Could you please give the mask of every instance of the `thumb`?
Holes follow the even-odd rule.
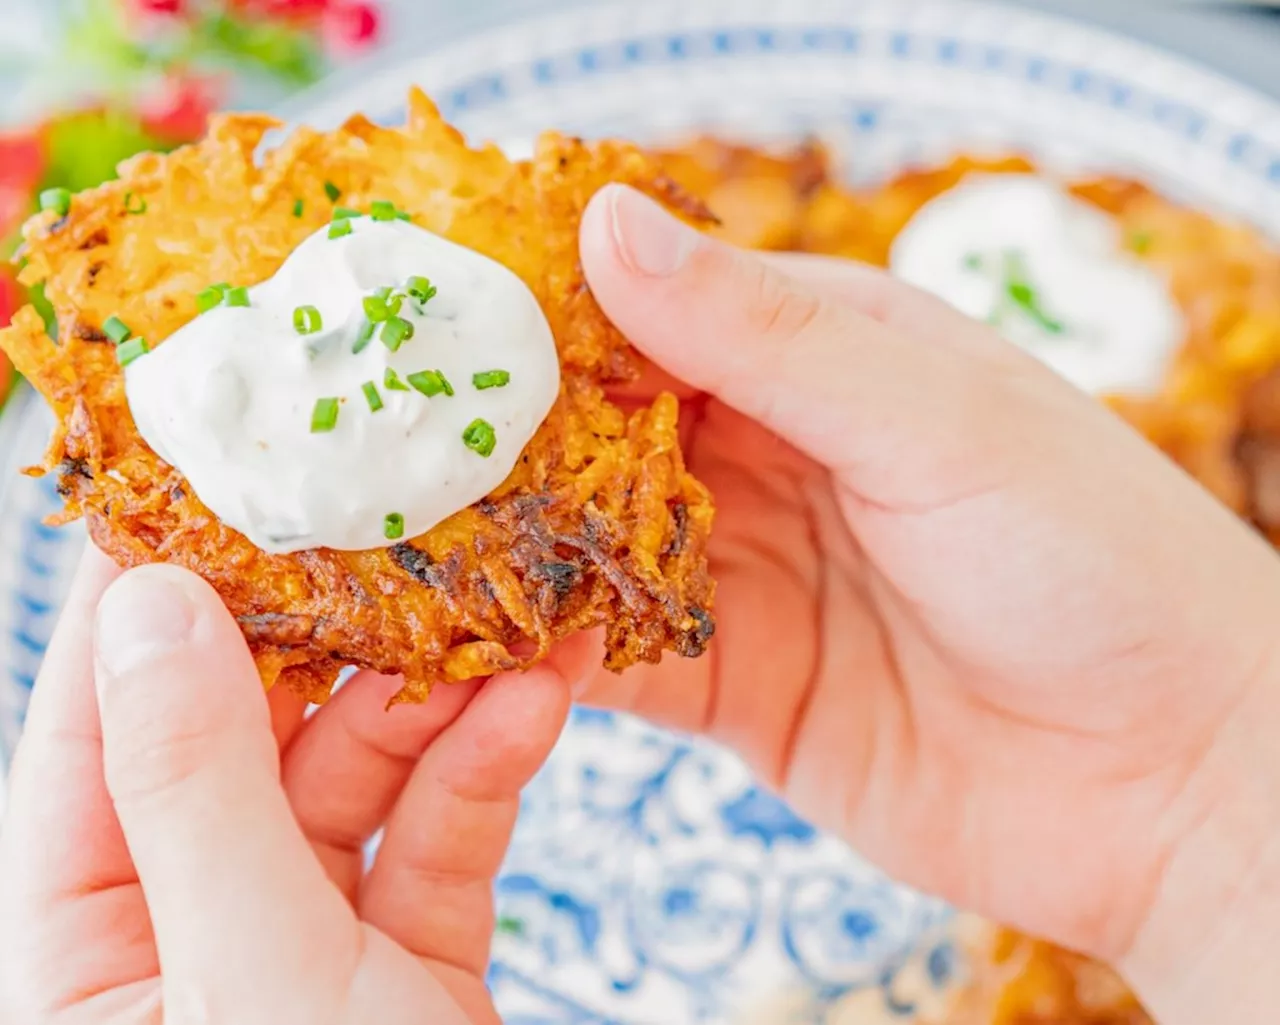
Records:
[[[340,927],[347,907],[326,879],[294,819],[279,781],[279,758],[261,680],[239,630],[212,588],[178,566],[152,565],[127,572],[106,591],[98,607],[95,642],[96,677],[102,729],[105,779],[151,914],[166,982],[246,1021],[264,1020],[261,1007],[223,1006],[238,993],[269,1001],[281,978],[306,978],[302,966],[289,963],[306,957],[323,962],[313,937],[350,935]],[[297,1004],[276,1020],[290,1020]]]
[[[958,347],[920,343],[842,300],[838,289],[793,278],[776,262],[703,236],[633,189],[615,185],[599,191],[585,211],[580,239],[584,269],[592,291],[606,313],[634,345],[670,373],[752,418],[830,468],[844,470],[897,459],[904,445],[944,457],[965,434],[972,440],[975,412],[989,405],[990,372],[980,373]]]

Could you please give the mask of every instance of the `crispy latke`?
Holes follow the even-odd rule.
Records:
[[[68,520],[83,516],[97,545],[125,566],[161,561],[182,564],[209,580],[238,619],[268,686],[279,679],[315,701],[325,698],[343,666],[354,665],[405,676],[400,700],[423,700],[434,682],[462,680],[529,665],[545,655],[553,642],[583,628],[605,626],[609,669],[658,660],[665,649],[696,657],[711,639],[713,590],[704,553],[714,508],[707,490],[686,471],[677,439],[678,402],[668,393],[628,416],[606,398],[604,386],[636,377],[639,361],[594,302],[578,261],[579,218],[590,196],[607,181],[625,182],[644,190],[694,224],[710,224],[709,214],[634,147],[546,135],[530,163],[512,163],[495,148],[469,149],[421,92],[413,92],[406,126],[386,129],[358,116],[330,134],[300,128],[277,149],[257,152],[276,121],[261,115],[221,116],[201,143],[165,156],[145,154],[123,164],[120,179],[75,197],[68,216],[39,215],[26,226],[24,283],[42,282],[60,325],[55,344],[34,309],[20,310],[0,345],[52,406],[60,422],[40,472],[58,472]],[[251,286],[274,273],[297,244],[332,218],[326,183],[336,186],[348,207],[390,199],[418,224],[505,264],[523,279],[542,305],[556,339],[563,371],[560,398],[509,477],[495,492],[425,534],[390,548],[352,553],[320,549],[284,556],[266,554],[215,518],[174,468],[161,461],[140,438],[128,409],[120,367],[101,329],[113,313],[156,344],[196,315],[195,294],[213,281]],[[125,194],[147,203],[142,214],[126,213]]]

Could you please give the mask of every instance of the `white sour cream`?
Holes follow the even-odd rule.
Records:
[[[221,305],[199,316],[125,369],[127,397],[139,432],[156,453],[183,473],[201,502],[267,552],[286,553],[317,547],[360,551],[400,541],[386,517],[403,517],[403,538],[412,538],[481,498],[503,482],[557,398],[560,369],[552,332],[535,298],[518,277],[498,263],[404,221],[358,217],[350,234],[330,239],[327,225],[300,245],[272,278],[250,289],[248,307]],[[362,300],[384,285],[401,289],[414,277],[427,277],[438,292],[423,305],[403,299],[399,315],[413,325],[413,335],[394,352],[375,334],[359,353],[352,351],[366,318]],[[453,395],[389,389],[384,382],[388,367],[404,382],[420,371],[438,371],[452,385]],[[492,426],[496,442],[487,457],[465,444],[462,435],[478,419]],[[338,398],[338,418],[332,430],[316,432],[311,427],[317,399]],[[294,327],[294,310],[314,305],[323,321],[320,332],[301,336]],[[473,375],[498,370],[510,374],[506,386],[477,389]],[[372,381],[383,408],[374,413],[362,387]]]
[[[1158,386],[1184,331],[1182,316],[1162,279],[1123,248],[1117,223],[1104,212],[1064,192],[1055,182],[1033,175],[973,175],[925,205],[895,239],[890,266],[897,276],[938,296],[972,317],[993,322],[1009,340],[1029,350],[1081,389],[1095,393],[1150,391]]]

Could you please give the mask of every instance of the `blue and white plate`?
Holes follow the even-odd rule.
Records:
[[[991,5],[945,0],[649,0],[620,7],[592,7],[503,29],[358,81],[351,78],[308,98],[299,119],[325,127],[358,110],[387,123],[401,118],[406,87],[420,83],[474,140],[492,139],[519,155],[543,127],[653,142],[707,129],[760,141],[819,134],[845,155],[858,177],[884,176],[908,163],[937,161],[957,150],[1020,148],[1066,170],[1097,168],[1136,174],[1207,209],[1238,215],[1280,236],[1280,107],[1240,87],[1160,53],[1070,23]],[[492,983],[510,1023],[795,1022],[910,1020],[927,1007],[940,1008],[965,965],[945,908],[893,884],[833,839],[821,835],[754,783],[738,761],[716,748],[585,710],[576,715],[548,767],[532,785],[499,892],[507,928],[497,936]],[[23,394],[0,423],[0,746],[10,748],[83,533],[51,530],[39,520],[59,505],[51,483],[15,479],[13,469],[40,456],[49,416]]]

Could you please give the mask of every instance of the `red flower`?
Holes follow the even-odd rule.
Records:
[[[361,49],[370,45],[377,39],[380,28],[380,17],[377,8],[369,2],[338,3],[325,11],[324,30],[327,41],[334,50],[341,52]]]
[[[40,134],[32,133],[0,135],[0,248],[5,240],[32,211],[34,193],[40,182],[46,165],[46,153]]]
[[[154,15],[177,16],[185,13],[185,0],[130,0],[137,12],[146,15]]]
[[[289,20],[310,22],[318,18],[330,5],[330,0],[232,0],[230,5],[268,18],[277,17]]]
[[[199,138],[205,131],[209,115],[217,108],[219,90],[216,80],[188,76],[168,79],[161,93],[144,99],[140,104],[139,115],[144,129],[165,142],[182,143]]]
[[[20,288],[8,268],[0,265],[0,327],[7,325],[10,321],[13,314],[21,304],[21,293]],[[0,380],[7,380],[8,370],[8,364],[0,353]]]

